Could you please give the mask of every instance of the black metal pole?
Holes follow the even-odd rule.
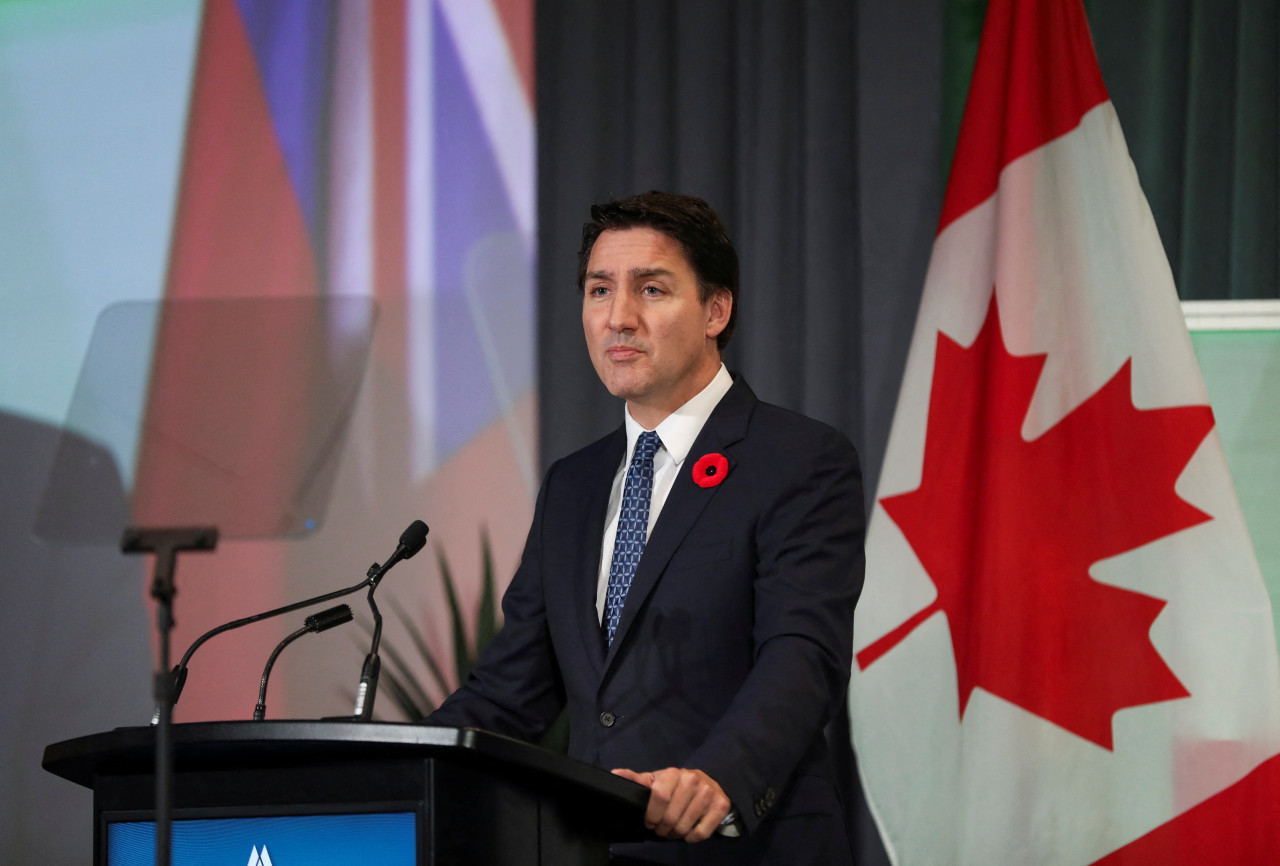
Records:
[[[172,579],[176,563],[176,551],[168,549],[156,553],[151,594],[157,601],[158,669],[155,675],[155,697],[160,713],[156,736],[155,777],[156,839],[155,866],[169,866],[171,857],[172,757],[172,678],[169,672],[170,640],[173,623],[172,607],[176,590]]]
[[[172,529],[126,529],[121,544],[124,553],[151,552],[155,554],[151,596],[157,600],[158,670],[154,679],[154,690],[158,713],[155,762],[156,866],[169,866],[171,858],[172,758],[172,700],[173,678],[169,669],[170,639],[173,623],[173,600],[176,594],[175,576],[177,552],[185,550],[210,551],[216,547],[218,532],[214,527]]]

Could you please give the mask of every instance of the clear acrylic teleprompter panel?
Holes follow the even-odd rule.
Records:
[[[376,303],[368,297],[315,297],[202,299],[119,303],[104,309],[96,322],[34,527],[39,538],[61,544],[118,543],[125,526],[166,527],[213,525],[229,538],[269,538],[306,533],[321,524],[369,354],[376,317]],[[112,476],[125,494],[123,501],[97,501],[93,491],[112,488]]]

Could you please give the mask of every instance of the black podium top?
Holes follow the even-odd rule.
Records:
[[[277,766],[318,761],[399,758],[443,758],[463,765],[492,767],[534,778],[542,785],[567,787],[612,806],[608,811],[625,818],[627,838],[643,832],[643,814],[649,797],[648,789],[600,769],[517,740],[478,729],[437,727],[416,724],[342,721],[225,721],[174,725],[173,730],[175,772],[239,766]],[[111,775],[148,774],[154,769],[155,730],[153,726],[121,728],[52,744],[45,748],[43,767],[48,771],[84,787],[93,787],[96,778]]]

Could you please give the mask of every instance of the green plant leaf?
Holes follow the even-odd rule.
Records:
[[[475,650],[475,656],[477,660],[492,640],[498,629],[495,607],[495,585],[491,546],[486,528],[481,530],[482,574],[482,593],[480,605],[477,615]]]
[[[419,626],[406,615],[397,605],[392,611],[414,644],[419,656],[423,661],[440,693],[446,697],[457,687],[446,679],[442,668],[434,654],[427,645]],[[438,706],[434,702],[431,707]]]
[[[458,685],[465,682],[473,663],[470,654],[466,632],[450,568],[442,545],[437,545],[436,550],[438,562],[446,592],[450,615],[455,655],[455,665]]]
[[[408,721],[417,721],[439,704],[428,696],[425,690],[419,683],[407,663],[390,641],[383,641],[380,654],[385,655],[387,662],[383,667],[380,674],[380,682],[398,690],[404,697],[408,706],[421,711],[416,715],[405,713]],[[367,638],[371,638],[373,629],[371,624],[358,620],[358,624]],[[446,695],[449,691],[448,687],[443,687],[440,691]],[[396,610],[394,600],[391,609]],[[398,704],[406,705],[397,699]]]
[[[538,743],[541,747],[560,754],[567,754],[569,735],[569,723],[567,710],[562,710],[552,724],[544,733]]]
[[[436,557],[448,604],[456,680],[451,682],[445,673],[445,667],[428,646],[419,620],[412,618],[405,608],[393,599],[387,604],[390,615],[399,623],[431,677],[427,685],[418,679],[415,665],[393,645],[389,635],[382,645],[387,662],[383,669],[381,678],[390,699],[409,721],[418,721],[438,705],[430,692],[437,691],[446,697],[464,682],[481,654],[501,629],[491,543],[486,529],[481,528],[481,598],[471,633],[476,637],[470,641],[458,597],[456,585],[444,549],[436,544]],[[540,741],[543,746],[564,753],[567,743],[567,715],[562,713]],[[367,639],[372,636],[372,625],[359,621]],[[355,696],[344,690],[343,695],[352,703]]]
[[[394,702],[404,714],[405,718],[411,721],[421,720],[430,710],[430,704],[419,704],[406,690],[405,683],[395,676],[387,677],[385,670],[381,677],[381,684]]]
[[[411,668],[393,643],[384,640],[382,647],[382,653],[389,663],[383,667],[381,675],[384,679],[389,677],[415,706],[421,708],[421,715],[409,716],[409,720],[415,721],[421,718],[439,703],[428,695],[425,689],[415,677]],[[448,694],[448,689],[442,689],[443,694]]]

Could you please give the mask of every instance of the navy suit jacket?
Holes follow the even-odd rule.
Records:
[[[847,862],[848,842],[823,730],[843,698],[851,663],[853,611],[863,580],[863,506],[858,458],[847,439],[827,425],[759,401],[740,378],[711,414],[685,461],[654,526],[629,591],[613,644],[605,649],[595,603],[606,511],[614,476],[624,457],[625,435],[621,429],[552,465],[543,483],[521,563],[503,599],[505,624],[466,683],[426,720],[431,724],[475,726],[530,740],[537,739],[566,705],[570,723],[569,756],[607,769],[657,770],[670,766],[702,769],[723,787],[746,830],[742,839],[716,837],[701,844],[651,843],[614,848],[663,862]],[[721,484],[703,488],[693,481],[693,464],[706,453],[721,453],[730,464]]]

